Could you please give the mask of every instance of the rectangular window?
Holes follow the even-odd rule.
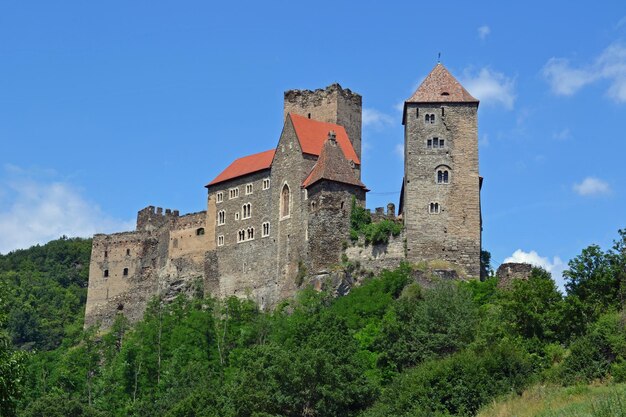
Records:
[[[218,192],[216,195],[216,202],[219,203],[223,202],[223,192]]]
[[[253,193],[253,184],[247,184],[245,190],[246,195],[249,195]]]
[[[218,246],[223,246],[224,244],[224,237],[225,236],[221,235],[219,236],[218,237],[218,243],[217,241]]]
[[[229,199],[239,198],[239,189],[238,187],[236,188],[231,188],[229,191]]]
[[[433,140],[429,139],[427,141],[427,148],[432,148],[432,141]]]
[[[437,138],[433,138],[433,148],[435,149],[439,147],[439,139]]]
[[[441,148],[445,147],[444,146],[444,141],[442,138],[439,142],[440,149]]]
[[[269,179],[264,179],[263,182],[263,190],[266,190],[270,188],[270,179],[268,178]]]

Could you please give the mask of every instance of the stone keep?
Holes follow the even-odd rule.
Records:
[[[403,123],[405,127],[405,171],[401,207],[406,233],[408,260],[414,262],[437,259],[449,261],[463,268],[468,276],[480,276],[481,226],[480,192],[481,180],[479,173],[477,120],[478,100],[471,96],[443,65],[438,64],[404,105]]]

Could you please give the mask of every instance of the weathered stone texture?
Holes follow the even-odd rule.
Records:
[[[478,277],[480,273],[481,230],[477,126],[477,103],[407,103],[405,111],[405,173],[403,215],[407,238],[408,259],[416,262],[421,260],[438,259],[448,260],[465,269],[468,275]],[[450,183],[442,184],[437,182],[438,170],[448,170]],[[444,148],[427,148],[427,140],[444,139]],[[429,212],[430,203],[438,203],[441,211],[436,215]],[[434,114],[436,123],[425,123],[425,114]]]
[[[259,163],[258,154],[239,160],[234,172],[244,172],[212,181],[208,190],[206,211],[180,216],[178,211],[149,206],[138,212],[136,231],[109,235],[95,235],[93,243],[85,326],[101,323],[104,328],[109,327],[120,310],[132,321],[140,320],[151,297],[158,296],[167,301],[181,294],[197,293],[199,289],[205,294],[220,297],[233,296],[251,298],[263,308],[270,308],[282,299],[293,296],[301,284],[312,283],[320,288],[329,283],[337,294],[346,294],[356,282],[350,271],[340,272],[344,250],[351,264],[361,271],[379,272],[383,269],[393,269],[406,259],[415,263],[422,260],[443,259],[460,266],[468,275],[479,276],[481,235],[477,131],[477,102],[457,103],[405,103],[405,180],[401,212],[396,216],[394,203],[374,211],[373,220],[404,221],[405,231],[384,245],[349,245],[350,211],[353,199],[364,208],[366,188],[361,182],[350,179],[353,170],[357,179],[361,169],[336,152],[336,135],[324,131],[324,139],[329,138],[319,156],[304,152],[289,112],[336,125],[335,129],[342,133],[344,127],[359,159],[361,155],[361,96],[334,84],[325,89],[286,91],[284,98],[285,123],[271,162]],[[437,184],[437,169],[445,167],[449,173],[449,184]],[[444,139],[445,147],[427,149],[426,141],[434,137]],[[440,203],[440,214],[428,214],[430,202]],[[435,114],[435,123],[424,123],[425,113]],[[442,270],[443,278],[451,278],[448,270]],[[288,201],[282,194],[288,190]],[[269,188],[262,187],[269,179]],[[235,188],[239,195],[230,195]]]
[[[528,280],[532,272],[533,266],[529,264],[525,263],[505,263],[501,264],[496,273],[499,288],[510,288],[512,284],[515,280]]]

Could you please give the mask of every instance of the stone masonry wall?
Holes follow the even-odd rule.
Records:
[[[317,273],[341,262],[341,255],[343,251],[343,247],[349,240],[351,206],[353,197],[356,197],[358,204],[362,206],[365,204],[365,192],[361,188],[328,181],[321,181],[308,188],[308,208],[309,214],[308,233],[309,257],[307,265],[309,273]]]
[[[478,277],[480,273],[481,226],[480,211],[480,197],[478,168],[477,105],[446,103],[444,107],[434,103],[424,104],[407,103],[405,119],[405,189],[403,209],[404,222],[406,228],[408,259],[414,262],[431,259],[444,259],[461,267],[471,276]],[[437,169],[449,170],[449,184],[437,184]],[[444,148],[427,149],[427,140],[434,138],[444,139]],[[432,201],[440,205],[440,214],[429,214],[429,205]],[[436,120],[435,124],[425,123],[424,118],[426,113],[435,114]]]

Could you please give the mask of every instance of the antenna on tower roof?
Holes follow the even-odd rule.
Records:
[[[438,53],[438,58],[437,63],[440,63],[441,59],[441,52]]]

